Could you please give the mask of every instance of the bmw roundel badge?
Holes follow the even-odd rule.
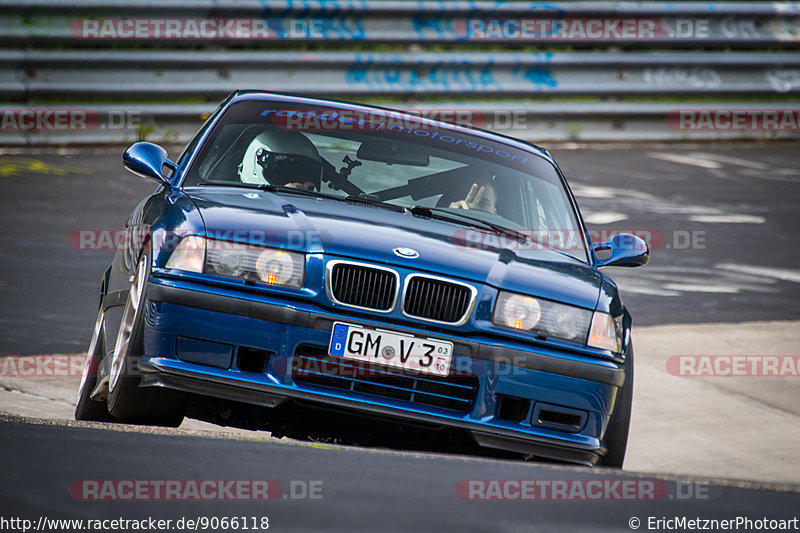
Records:
[[[405,258],[414,259],[419,257],[419,252],[413,249],[405,247],[399,247],[392,250],[397,255]]]

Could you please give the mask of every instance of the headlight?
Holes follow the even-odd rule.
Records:
[[[177,269],[194,272],[203,272],[203,267],[205,258],[206,244],[206,239],[199,236],[188,236],[182,239],[170,257],[166,265],[167,268]]]
[[[594,347],[609,350],[620,354],[622,345],[622,321],[621,317],[614,319],[609,314],[597,311],[593,316],[589,336],[588,345]]]
[[[202,272],[240,279],[257,283],[298,288],[302,287],[304,279],[305,258],[304,254],[290,251],[205,238],[197,236],[191,236],[183,239],[175,250],[167,263],[166,267],[197,272]]]
[[[286,285],[298,287],[302,285],[302,272],[303,266],[300,261],[295,257],[299,254],[294,254],[282,250],[270,249],[266,249],[259,252],[255,264],[255,269],[258,276],[262,282],[272,285]]]
[[[497,325],[514,329],[533,332],[539,335],[567,340],[580,343],[586,343],[592,312],[588,310],[510,292],[500,291],[491,322]]]

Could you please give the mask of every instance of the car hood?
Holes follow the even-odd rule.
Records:
[[[185,190],[200,210],[208,237],[282,247],[305,252],[394,266],[488,284],[501,289],[525,293],[591,309],[596,305],[602,280],[595,268],[575,258],[549,250],[505,250],[501,247],[487,249],[468,246],[464,242],[491,242],[499,237],[491,232],[378,207],[331,199],[307,197],[256,190],[209,189]],[[413,259],[399,256],[394,252],[395,248],[411,248],[420,254]]]

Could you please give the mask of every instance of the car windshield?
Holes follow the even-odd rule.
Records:
[[[587,254],[574,211],[554,165],[530,151],[467,132],[462,129],[395,112],[342,106],[263,100],[245,100],[233,104],[226,110],[201,148],[183,183],[184,187],[212,185],[267,188],[281,192],[326,195],[356,201],[413,208],[434,218],[445,218],[461,224],[510,229],[523,234],[533,244],[558,250],[587,262]]]

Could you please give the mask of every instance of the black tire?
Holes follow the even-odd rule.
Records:
[[[109,414],[106,401],[94,401],[89,397],[97,382],[97,374],[100,361],[105,354],[105,347],[103,331],[104,313],[101,309],[98,314],[92,338],[89,347],[79,390],[75,414],[75,420],[106,422],[113,422],[116,420]]]
[[[113,354],[108,355],[113,358],[109,370],[108,411],[113,417],[122,422],[134,424],[178,427],[183,420],[186,408],[186,396],[178,392],[155,387],[140,388],[140,377],[136,364],[143,351],[143,337],[144,307],[146,300],[146,289],[150,271],[149,256],[145,251],[139,260],[124,309],[119,331]]]
[[[634,356],[631,342],[626,353],[625,367],[625,382],[619,392],[614,412],[607,431],[606,444],[607,452],[601,460],[600,465],[618,468],[622,468],[626,451],[631,417],[634,379]]]

